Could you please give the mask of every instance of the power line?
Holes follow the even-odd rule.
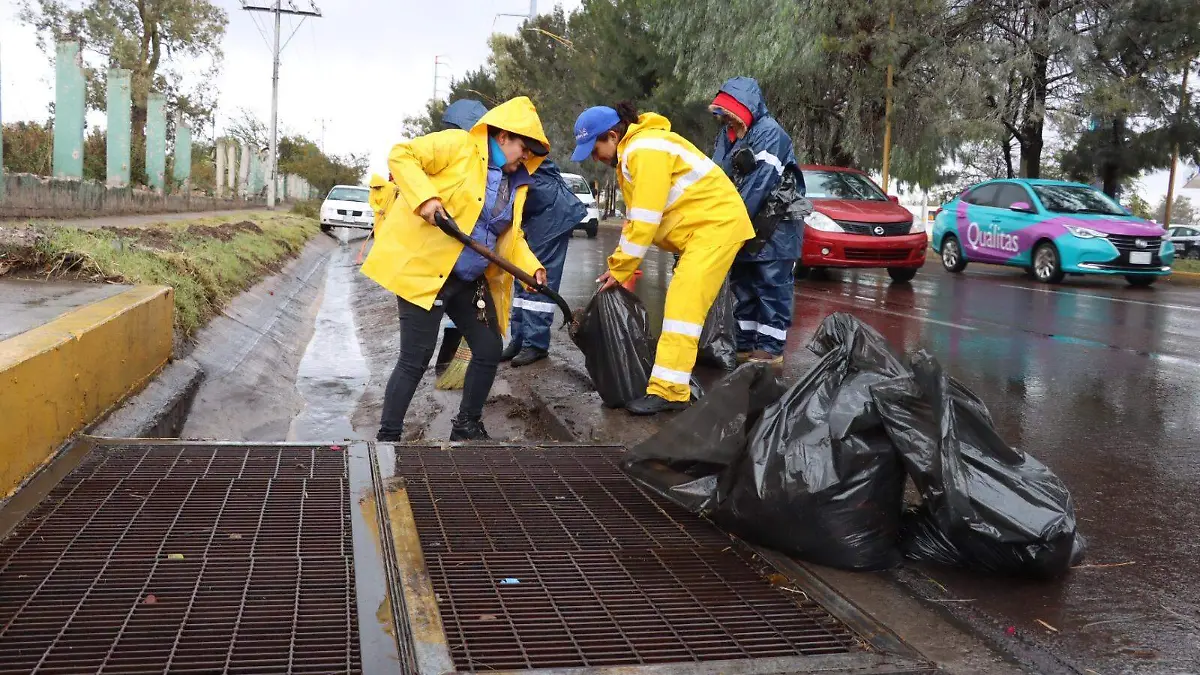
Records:
[[[281,48],[280,43],[281,17],[285,15],[301,17],[301,26],[306,18],[321,18],[321,13],[314,0],[310,0],[310,9],[298,9],[293,0],[289,0],[286,8],[282,6],[282,0],[275,0],[270,4],[256,4],[243,0],[242,9],[246,11],[270,13],[274,15],[274,42],[272,50],[273,58],[271,121],[269,148],[269,156],[267,164],[267,208],[274,208],[276,201],[278,158],[278,88]],[[300,28],[298,24],[292,35]]]

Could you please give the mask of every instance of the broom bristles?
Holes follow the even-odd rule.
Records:
[[[471,359],[472,355],[464,340],[460,340],[459,346],[454,357],[445,370],[435,381],[435,388],[439,390],[458,390],[464,388],[466,371]]]

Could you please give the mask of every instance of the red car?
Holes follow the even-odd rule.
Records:
[[[807,197],[813,202],[814,212],[806,220],[803,234],[802,257],[796,266],[797,278],[803,278],[813,268],[886,268],[890,277],[897,282],[909,282],[925,261],[928,242],[924,223],[914,221],[913,215],[898,203],[898,198],[886,195],[865,173],[851,168],[812,165],[801,166],[805,181]]]

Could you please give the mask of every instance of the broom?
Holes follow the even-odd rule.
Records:
[[[439,390],[459,390],[464,387],[467,368],[472,358],[472,354],[464,339],[460,339],[453,359],[435,381],[435,388]]]

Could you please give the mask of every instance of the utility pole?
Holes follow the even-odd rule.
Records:
[[[1176,141],[1173,149],[1169,172],[1169,177],[1164,215],[1163,228],[1167,230],[1170,226],[1174,196],[1174,189],[1179,151],[1179,145]],[[1182,77],[1180,107],[1178,113],[1179,122],[1182,123],[1188,104],[1188,82],[1191,64],[1190,60],[1185,63]]]
[[[314,2],[311,2],[311,10],[296,9],[293,1],[289,0],[287,9],[282,7],[282,0],[276,0],[270,5],[254,5],[247,0],[243,0],[242,7],[245,11],[268,12],[274,14],[274,33],[272,53],[273,58],[271,117],[268,156],[266,169],[267,195],[267,208],[274,208],[276,201],[278,154],[278,88],[281,46],[280,41],[281,17],[285,14],[301,17],[301,22],[310,17],[321,17],[321,13]]]
[[[882,166],[882,188],[886,195],[889,189],[890,169],[890,161],[893,103],[892,99],[893,81],[893,67],[894,55],[889,60],[886,72],[885,119]],[[894,34],[895,30],[895,12],[890,13],[889,30]]]
[[[438,97],[439,80],[447,78],[439,74],[440,68],[442,66],[449,66],[449,62],[445,61],[442,55],[435,56],[434,65],[433,92],[432,98],[436,100]]]
[[[530,6],[528,14],[500,13],[495,16],[499,17],[512,17],[525,18],[532,22],[537,16],[537,0],[530,0]]]

